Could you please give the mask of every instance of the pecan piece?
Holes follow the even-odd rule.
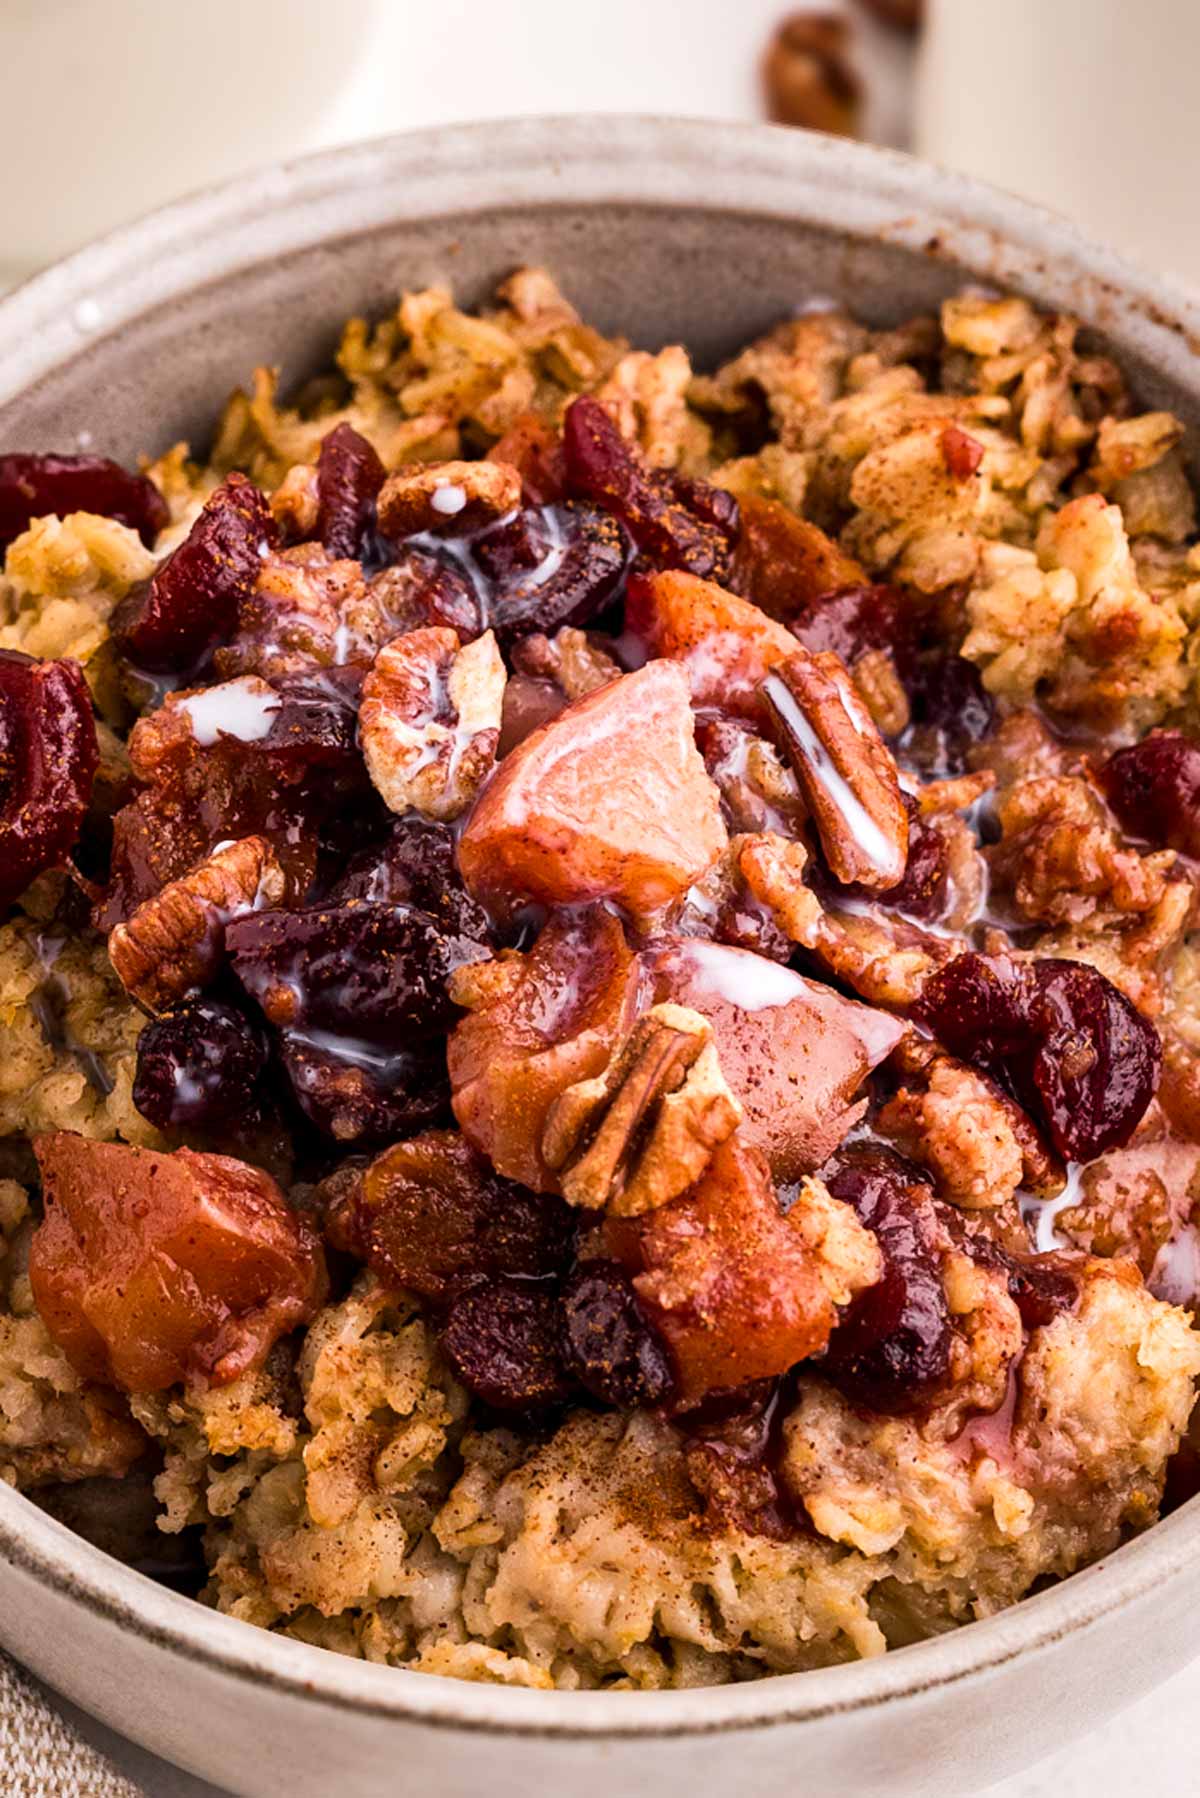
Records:
[[[519,470],[505,461],[480,460],[425,464],[390,475],[378,498],[379,526],[386,536],[395,539],[452,525],[459,529],[509,514],[521,505],[522,487]]]
[[[768,116],[773,123],[803,127],[846,136],[857,136],[863,90],[852,52],[853,32],[849,21],[833,12],[798,11],[786,17],[774,36],[763,63],[762,78]]]
[[[769,723],[782,750],[790,759],[814,818],[828,865],[839,882],[860,884],[874,890],[886,890],[901,881],[907,861],[909,825],[896,764],[851,683],[843,664],[833,653],[800,651],[763,681],[760,691]]]
[[[358,723],[362,747],[370,777],[389,808],[398,814],[414,808],[427,817],[447,821],[461,815],[494,762],[499,739],[506,674],[492,631],[464,645],[452,628],[431,626],[400,636],[380,651],[364,684]]]
[[[736,1130],[744,1111],[722,1077],[709,1022],[693,1010],[669,1003],[657,1005],[644,1015],[601,1075],[570,1086],[555,1100],[547,1115],[542,1144],[543,1158],[559,1177],[563,1193],[570,1203],[589,1209],[605,1208],[616,1217],[636,1216],[670,1202],[696,1182],[717,1146]]]
[[[225,927],[229,920],[257,908],[277,906],[284,897],[285,874],[270,842],[263,836],[250,836],[219,848],[206,861],[141,904],[126,923],[116,925],[109,936],[108,951],[113,966],[130,996],[151,1013],[168,1009],[210,980],[223,958]]]

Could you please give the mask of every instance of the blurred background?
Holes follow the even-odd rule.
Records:
[[[172,0],[0,0],[0,66],[4,67],[6,136],[24,146],[25,177],[0,188],[0,280],[11,282],[126,219],[175,196],[269,160],[403,128],[532,112],[658,111],[803,124],[904,148],[1039,199],[1156,268],[1200,281],[1200,246],[1192,229],[1191,153],[1200,143],[1193,88],[1200,47],[1199,0],[893,0],[851,0],[791,9],[776,0],[610,0],[598,7],[529,0],[210,0],[199,10]]]

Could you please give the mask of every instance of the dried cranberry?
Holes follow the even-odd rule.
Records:
[[[901,746],[914,752],[910,758],[929,773],[951,774],[963,771],[967,749],[987,736],[994,725],[995,709],[974,664],[953,653],[939,653],[921,658],[914,669],[903,674],[911,706],[912,720]]]
[[[322,440],[317,464],[318,537],[332,558],[361,558],[375,526],[376,501],[385,479],[385,469],[371,443],[347,423],[340,424]]]
[[[1018,1308],[1024,1327],[1029,1330],[1049,1324],[1056,1316],[1073,1307],[1079,1296],[1078,1280],[1068,1268],[1054,1264],[1052,1260],[1044,1257],[1019,1258],[1009,1256],[1008,1260],[1008,1290]]]
[[[1044,1125],[1057,1152],[1070,1160],[1087,1161],[1129,1140],[1154,1096],[1161,1068],[1161,1043],[1156,1029],[1108,979],[1086,964],[1053,958],[1021,963],[1006,955],[990,957],[970,954],[957,957],[928,979],[913,1013],[954,1054],[982,1068]]]
[[[883,1279],[857,1297],[831,1338],[823,1372],[852,1400],[889,1415],[915,1410],[929,1400],[948,1374],[951,1342],[950,1318],[936,1248],[936,1218],[932,1197],[920,1175],[897,1155],[881,1147],[863,1146],[843,1150],[823,1174],[830,1193],[852,1207],[863,1224],[875,1234],[884,1259]]]
[[[647,1320],[626,1271],[616,1261],[600,1259],[582,1262],[568,1281],[563,1294],[563,1351],[566,1363],[580,1384],[595,1398],[608,1405],[624,1408],[657,1405],[669,1399],[675,1383],[668,1351]]]
[[[263,494],[245,477],[234,472],[209,498],[185,540],[149,580],[130,591],[113,614],[111,630],[122,652],[136,667],[155,672],[182,672],[194,668],[214,642],[233,634],[240,604],[253,593],[264,554],[278,542],[278,531]]]
[[[1200,743],[1176,730],[1155,731],[1140,742],[1115,753],[1099,772],[1100,785],[1123,828],[1132,836],[1200,858]]]
[[[393,820],[385,839],[359,851],[351,860],[331,891],[330,902],[343,904],[355,899],[387,904],[410,904],[431,915],[447,932],[483,943],[488,940],[489,922],[486,912],[467,891],[457,868],[454,832],[447,826],[411,815]]]
[[[587,623],[617,595],[629,564],[630,548],[621,526],[599,506],[572,502],[561,505],[526,509],[462,536],[447,528],[436,535],[425,532],[402,545],[400,564],[420,577],[412,601],[432,624],[446,624],[470,638],[491,627],[505,646],[531,632],[552,632],[561,626]]]
[[[945,837],[934,822],[925,821],[916,816],[910,819],[909,850],[903,879],[894,888],[875,895],[882,904],[916,919],[934,920],[942,915],[946,907],[948,879],[947,847]]]
[[[218,1000],[206,999],[149,1022],[139,1036],[133,1102],[140,1113],[159,1128],[195,1127],[204,1128],[240,1120],[255,1108],[255,1091],[267,1065],[267,1047],[264,1034],[241,1010]]]
[[[798,640],[812,652],[832,651],[850,668],[868,651],[882,650],[891,654],[900,672],[909,673],[913,659],[914,612],[898,589],[888,584],[849,586],[812,601],[786,623]]]
[[[51,513],[61,517],[79,511],[108,517],[138,532],[148,547],[169,521],[169,510],[158,488],[145,476],[132,474],[113,461],[98,456],[25,453],[0,455],[0,548],[1,552],[37,518]]]
[[[950,425],[941,433],[940,448],[945,468],[954,480],[962,482],[973,476],[981,465],[984,455],[984,447],[978,440],[954,425]]]
[[[409,1047],[414,1039],[445,1030],[455,1016],[444,985],[452,970],[487,954],[474,940],[445,933],[431,916],[409,905],[353,901],[337,907],[262,911],[231,921],[226,930],[227,949],[239,978],[276,1027],[307,1032],[319,1048],[325,1032],[347,1046],[357,1042],[389,1050]]]
[[[348,665],[313,672],[279,676],[269,683],[282,701],[264,738],[239,746],[245,755],[274,757],[277,769],[329,768],[352,774],[361,770],[361,760],[357,742],[357,714],[364,672],[362,665]]]
[[[789,1408],[784,1398],[790,1383],[763,1379],[724,1394],[717,1394],[675,1419],[685,1434],[685,1458],[689,1477],[705,1500],[707,1514],[715,1521],[780,1541],[795,1536],[802,1527],[793,1502],[779,1475],[785,1452],[783,1425]]]
[[[90,692],[81,668],[72,660],[39,662],[16,651],[0,650],[0,905],[14,900],[38,873],[62,860],[76,841],[89,804],[98,761],[98,746]]]
[[[501,1280],[467,1291],[452,1303],[442,1334],[442,1347],[453,1369],[466,1387],[485,1403],[504,1411],[530,1411],[563,1401],[571,1395],[572,1382],[559,1353],[559,1303],[553,1291],[535,1284]]]
[[[456,1131],[439,1129],[395,1145],[376,1158],[357,1181],[333,1222],[335,1238],[366,1262],[385,1281],[441,1303],[482,1282],[502,1278],[536,1279],[559,1275],[569,1263],[575,1239],[575,1215],[558,1195],[538,1195],[497,1175]]]
[[[553,504],[565,497],[564,473],[561,439],[537,413],[527,413],[518,417],[488,453],[487,460],[512,465],[520,474],[526,503],[530,505]]]
[[[739,514],[736,499],[726,491],[670,471],[647,468],[622,437],[603,405],[590,396],[581,396],[570,405],[565,415],[563,446],[569,490],[604,506],[621,522],[641,551],[657,569],[680,569],[704,579],[720,580],[728,571],[739,533]]]

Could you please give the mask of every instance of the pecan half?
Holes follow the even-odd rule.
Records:
[[[852,55],[853,31],[848,20],[832,12],[799,11],[788,16],[776,32],[763,63],[762,77],[768,116],[774,123],[804,127],[847,136],[857,135],[863,89]]]
[[[388,537],[398,538],[446,526],[479,525],[487,519],[500,517],[520,507],[522,496],[520,472],[508,463],[483,460],[425,464],[390,475],[378,497],[379,526]]]
[[[191,872],[172,882],[137,908],[127,923],[115,925],[108,939],[109,959],[127,991],[135,1001],[152,1013],[167,1009],[211,979],[223,958],[225,926],[232,918],[253,910],[282,903],[286,878],[271,843],[263,836],[251,836],[221,847]]]
[[[605,1208],[616,1217],[636,1216],[669,1203],[695,1183],[717,1146],[735,1131],[744,1113],[722,1077],[709,1023],[697,1012],[672,1004],[660,1004],[643,1016],[602,1074],[567,1088],[548,1110],[541,1151],[548,1166],[558,1174],[563,1194],[572,1204],[589,1209]]]
[[[507,674],[492,631],[463,646],[454,629],[428,626],[395,639],[380,651],[364,684],[359,716],[360,739],[370,778],[390,809],[398,814],[413,809],[437,820],[453,820],[465,810],[496,759]]]
[[[801,651],[765,678],[760,688],[766,716],[780,746],[793,765],[817,827],[828,865],[838,880],[882,891],[898,884],[907,862],[909,825],[896,765],[854,688],[841,660],[830,652]]]

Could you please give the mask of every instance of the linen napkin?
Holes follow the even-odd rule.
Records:
[[[41,1693],[7,1657],[0,1653],[0,1798],[145,1798],[144,1793],[89,1744],[52,1708]]]

